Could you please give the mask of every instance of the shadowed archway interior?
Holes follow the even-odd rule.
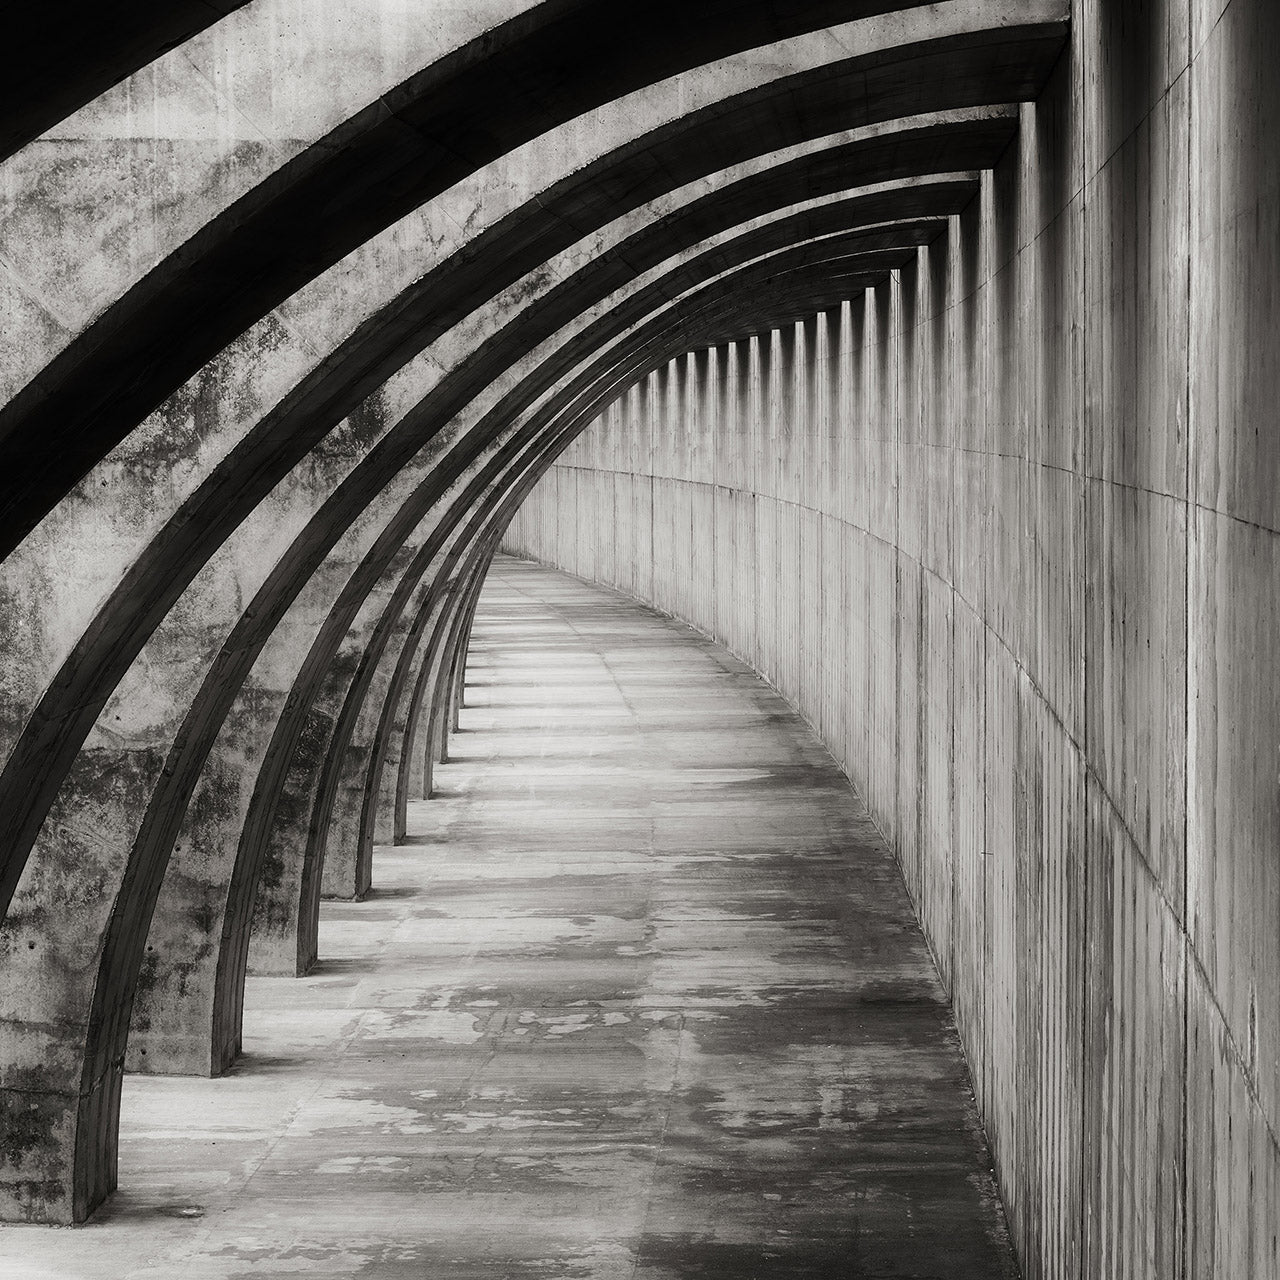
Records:
[[[1280,1277],[1280,819],[1273,774],[1280,728],[1274,318],[1280,286],[1275,9],[1263,0],[1020,0],[713,2],[290,0],[136,6],[109,21],[79,0],[55,0],[0,49],[0,245],[0,1179],[0,1260],[39,1273],[144,1275],[147,1264],[281,1275],[309,1249],[351,1274],[916,1275]],[[327,1208],[289,1222],[292,1177]],[[95,1232],[39,1233],[22,1225],[88,1223]]]

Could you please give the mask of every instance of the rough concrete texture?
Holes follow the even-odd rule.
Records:
[[[133,1077],[124,1090],[121,1195],[78,1232],[11,1227],[0,1234],[0,1272],[13,1280],[310,1275],[353,1277],[616,1277],[1013,1276],[1015,1271],[950,1013],[895,864],[834,762],[799,719],[750,669],[701,637],[618,596],[528,564],[499,561],[480,601],[461,725],[450,763],[437,769],[438,799],[413,806],[408,844],[378,851],[379,889],[364,903],[325,906],[323,965],[307,980],[251,979],[245,1059],[219,1082]]]
[[[730,226],[762,232],[767,210],[796,213],[789,181],[802,171],[819,201],[855,180],[903,178],[908,203],[922,191],[911,182],[949,160],[991,164],[1012,128],[1008,109],[917,122],[916,130],[832,134],[826,143],[852,170],[847,179],[823,154],[774,156],[783,181],[761,162],[738,203],[708,196],[707,166],[895,112],[1029,96],[1054,58],[1064,32],[1060,6],[1045,0],[1013,27],[1028,56],[1008,58],[1010,13],[961,4],[941,19],[913,16],[795,38],[690,78],[696,94],[656,97],[652,114],[613,112],[634,131],[693,105],[733,100],[719,158],[670,124],[608,154],[612,164],[554,190],[575,219],[535,198],[504,231],[525,253],[562,249],[504,292],[503,236],[468,254],[469,218],[458,235],[392,238],[386,273],[336,274],[327,317],[323,289],[261,321],[215,358],[212,382],[189,386],[98,466],[5,564],[7,594],[24,603],[0,726],[14,744],[1,784],[0,820],[12,836],[3,876],[18,889],[3,934],[8,982],[0,1009],[10,1043],[1,1070],[15,1115],[36,1108],[2,1173],[4,1213],[79,1219],[114,1186],[113,1121],[130,1011],[143,1034],[128,1060],[152,1069],[219,1071],[236,1052],[244,939],[255,894],[281,942],[270,968],[305,969],[314,956],[315,910],[331,823],[342,843],[324,877],[333,892],[363,892],[371,818],[342,772],[366,688],[356,677],[378,663],[371,638],[400,621],[384,603],[410,549],[404,541],[457,477],[522,428],[521,412],[627,325],[722,270]],[[407,277],[404,260],[444,244],[460,250],[372,316],[369,310]],[[27,425],[70,387],[55,372],[3,412]],[[442,303],[441,271],[454,290],[443,319],[413,346],[414,307]],[[581,160],[584,136],[605,147],[593,123],[548,148],[564,167]],[[510,169],[532,185],[555,174],[542,155]],[[97,387],[101,419],[130,413],[110,387]],[[191,338],[214,346],[218,308],[211,303]],[[155,332],[165,359],[147,362],[146,379],[160,379],[176,344]],[[128,347],[148,327],[101,320]],[[636,204],[694,175],[678,197]],[[41,612],[36,584],[53,583],[54,608]],[[951,75],[905,75],[922,58]],[[361,405],[373,375],[394,375]],[[879,192],[879,218],[889,216],[892,193]],[[856,80],[862,96],[848,100],[837,89]],[[803,219],[791,231],[802,240],[815,232]],[[301,339],[290,322],[302,313],[309,322]],[[478,259],[499,274],[470,276]],[[610,194],[635,169],[643,180]],[[326,355],[320,333],[341,336]],[[262,872],[264,839],[276,860]]]
[[[1280,15],[1267,3],[1119,6],[1084,0],[1074,6],[1072,48],[977,200],[913,264],[844,309],[672,363],[621,398],[554,468],[518,517],[506,545],[635,594],[695,623],[764,673],[831,746],[895,850],[955,1004],[1016,1245],[1032,1276],[1280,1276],[1280,818],[1274,781],[1279,653],[1274,410],[1280,379],[1262,313],[1280,298],[1273,112]]]
[[[0,907],[0,1052],[0,1216],[78,1221],[115,1186],[115,1109],[126,1052],[181,1070],[218,1071],[235,1057],[249,923],[297,969],[315,956],[319,890],[362,891],[376,832],[395,832],[444,757],[472,588],[514,503],[578,430],[619,401],[517,529],[522,543],[651,599],[726,639],[807,715],[857,784],[898,858],[958,1016],[1018,1249],[1031,1276],[1276,1277],[1280,1194],[1280,812],[1276,804],[1276,382],[1279,7],[1266,0],[788,0],[575,0],[222,1],[135,4],[87,59],[101,16],[84,0],[55,0],[65,21],[57,73],[24,30],[0,50],[0,93],[25,99],[13,145],[84,104],[0,168],[1,395],[0,501]]]

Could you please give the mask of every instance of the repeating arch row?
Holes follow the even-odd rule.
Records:
[[[0,412],[4,598],[14,665],[0,692],[1,1016],[7,1032],[0,1070],[0,1214],[78,1222],[113,1190],[123,1068],[218,1074],[236,1058],[246,971],[304,973],[316,957],[319,898],[366,892],[374,843],[403,836],[407,800],[430,792],[430,762],[446,752],[476,593],[504,528],[539,475],[603,408],[674,357],[835,305],[884,280],[945,231],[1016,136],[1020,106],[1041,88],[1066,40],[1066,0],[1011,6],[956,0],[924,10],[878,0],[776,5],[741,0],[623,10],[594,0],[545,0],[464,41],[283,161],[107,302],[77,333],[48,338],[46,361]]]

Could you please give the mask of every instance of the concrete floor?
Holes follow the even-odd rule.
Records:
[[[896,869],[841,775],[802,722],[743,665],[688,629],[612,594],[532,565],[500,559],[483,598],[454,760],[437,772],[441,796],[410,811],[410,844],[377,852],[374,892],[364,904],[326,903],[320,967],[305,980],[250,979],[244,1060],[220,1081],[130,1076],[125,1088],[119,1193],[84,1229],[0,1228],[0,1275],[8,1279],[324,1276],[391,1278],[996,1277],[1015,1275],[950,1015]]]

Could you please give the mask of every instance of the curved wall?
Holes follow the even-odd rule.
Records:
[[[888,283],[808,321],[681,357],[628,391],[560,458],[518,512],[503,546],[632,593],[710,633],[768,677],[813,723],[893,844],[955,1007],[1016,1241],[1030,1276],[1276,1276],[1280,1170],[1280,822],[1275,776],[1280,727],[1280,518],[1275,505],[1280,364],[1271,331],[1280,294],[1280,182],[1269,138],[1280,89],[1271,75],[1279,25],[1266,0],[1075,8],[1072,50],[975,201]]]

